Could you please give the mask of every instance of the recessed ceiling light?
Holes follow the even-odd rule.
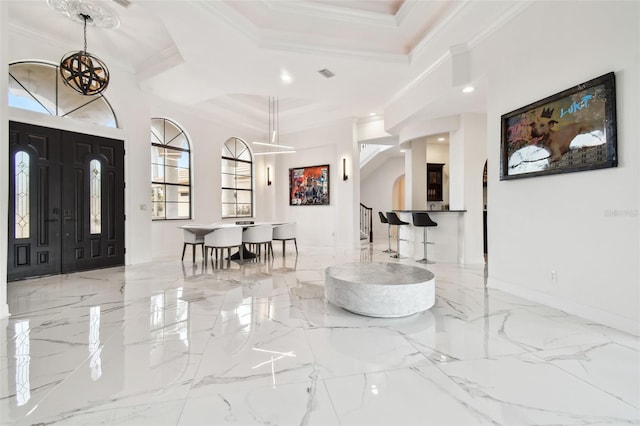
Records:
[[[375,112],[371,112],[370,111],[369,116],[374,116],[378,114]]]
[[[439,137],[437,140],[441,142],[445,141],[445,138],[443,137]]]
[[[464,93],[470,93],[474,91],[474,87],[472,86],[467,86],[462,89],[463,94]]]
[[[284,70],[281,74],[281,81],[286,84],[286,83],[290,83],[292,80],[292,78],[290,74],[289,74],[285,71]]]

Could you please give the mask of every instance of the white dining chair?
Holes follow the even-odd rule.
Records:
[[[231,226],[216,229],[204,236],[204,243],[205,255],[206,259],[210,248],[215,254],[215,260],[217,263],[218,257],[218,250],[221,250],[220,258],[221,264],[224,257],[224,249],[228,249],[228,261],[231,257],[231,248],[239,248],[240,260],[243,261],[243,235],[241,226]]]
[[[270,254],[273,258],[272,239],[272,230],[273,226],[269,224],[265,224],[263,225],[249,226],[242,232],[242,240],[244,244],[252,245],[256,247],[256,258],[259,259],[261,255],[261,247],[265,245],[265,260]]]
[[[291,222],[280,225],[274,226],[273,229],[272,240],[277,241],[282,241],[283,252],[283,256],[285,256],[285,241],[293,240],[295,247],[296,254],[298,254],[297,242],[296,237],[296,222]]]
[[[184,260],[185,252],[188,244],[192,246],[192,260],[194,264],[195,262],[196,246],[200,245],[202,246],[203,258],[205,258],[204,239],[204,235],[199,235],[187,229],[183,229],[183,238],[184,242],[181,260]]]

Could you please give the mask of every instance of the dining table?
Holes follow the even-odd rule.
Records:
[[[234,223],[224,222],[217,222],[209,224],[187,224],[178,226],[179,229],[183,229],[192,232],[198,237],[203,236],[218,229],[232,227],[242,227],[243,230],[253,226],[263,225],[268,224],[274,226],[282,225],[288,223],[284,221],[263,221],[257,222],[248,220],[246,221],[238,221]],[[248,250],[244,244],[242,245],[243,255],[243,259],[251,259],[256,258],[257,254]],[[232,260],[240,260],[240,253],[236,252],[229,258]]]

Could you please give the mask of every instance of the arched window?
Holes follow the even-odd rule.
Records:
[[[252,155],[246,143],[241,139],[233,137],[226,141],[222,149],[222,218],[245,217],[253,217],[253,180],[252,176],[253,170]]]
[[[61,117],[65,117],[113,128],[118,128],[117,119],[107,99],[101,94],[90,96],[84,96],[65,85],[58,71],[58,66],[42,62],[25,61],[9,64],[9,75],[8,106]]]
[[[165,118],[152,118],[151,123],[151,169],[152,191],[152,220],[191,219],[190,149],[190,145],[185,132],[175,123]]]

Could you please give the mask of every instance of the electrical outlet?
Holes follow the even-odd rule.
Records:
[[[550,273],[550,279],[552,283],[557,284],[558,280],[557,272],[554,270],[553,269]]]

